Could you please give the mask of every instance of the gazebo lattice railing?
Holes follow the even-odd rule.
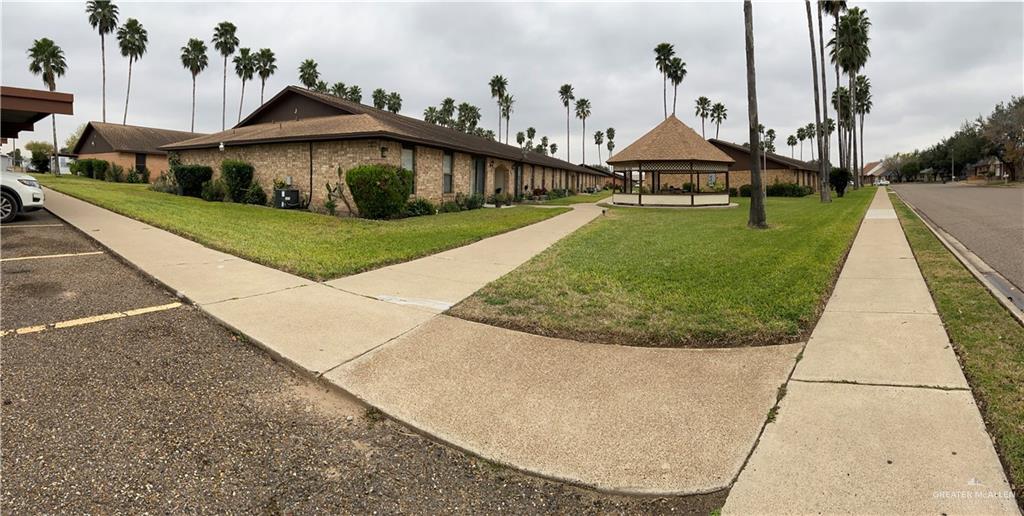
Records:
[[[614,172],[622,178],[622,188],[612,198],[613,204],[644,206],[725,206],[729,204],[729,164],[720,162],[693,160],[681,161],[641,161],[614,165]],[[702,186],[709,175],[713,177],[712,184],[718,185],[718,174],[724,174],[724,188],[720,189],[716,186]],[[685,182],[671,180],[679,176],[690,179]],[[668,181],[663,181],[663,176],[669,176]]]

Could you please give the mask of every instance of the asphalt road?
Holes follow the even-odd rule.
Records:
[[[901,196],[926,215],[928,219],[952,235],[1018,288],[1024,290],[1024,188],[966,186],[953,184],[906,183],[891,185]]]
[[[0,229],[2,279],[0,352],[2,391],[0,449],[3,468],[0,514],[74,513],[590,513],[649,513],[704,514],[723,505],[726,493],[684,498],[637,498],[606,495],[528,476],[482,461],[419,436],[407,428],[366,409],[356,401],[301,378],[188,305],[145,314],[21,334],[6,333],[11,330],[177,302],[167,291],[103,251],[99,246],[43,211]],[[66,257],[7,260],[55,254],[76,254]]]

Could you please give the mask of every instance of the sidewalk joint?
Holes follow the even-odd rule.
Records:
[[[813,380],[793,378],[792,381],[807,383],[830,384],[882,387],[889,387],[923,389],[950,391],[971,391],[966,387],[953,387],[936,385],[918,384],[901,384],[885,383],[865,382],[850,380]]]

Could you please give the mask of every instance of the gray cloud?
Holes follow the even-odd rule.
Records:
[[[565,149],[565,113],[555,91],[565,81],[574,85],[577,95],[591,99],[593,115],[587,122],[587,157],[593,163],[596,151],[592,131],[614,125],[620,149],[661,120],[662,82],[653,65],[652,48],[661,41],[672,42],[689,70],[679,90],[678,111],[684,121],[699,130],[700,123],[691,110],[695,97],[705,95],[728,106],[730,119],[722,126],[722,138],[740,142],[747,140],[741,4],[735,3],[627,4],[415,4],[121,3],[121,19],[138,18],[149,31],[149,51],[135,66],[128,124],[188,129],[191,81],[179,61],[180,48],[190,36],[209,40],[214,24],[225,19],[237,24],[242,46],[271,48],[277,53],[280,70],[267,84],[268,96],[297,81],[296,67],[303,58],[317,59],[323,79],[361,85],[366,99],[375,87],[401,92],[404,113],[415,116],[447,95],[480,106],[485,127],[496,127],[496,111],[486,83],[493,74],[505,74],[517,99],[511,133],[532,126]],[[865,123],[867,159],[928,145],[956,129],[963,120],[989,112],[994,104],[1024,91],[1024,5],[1017,3],[864,3],[873,23],[872,56],[864,73],[873,81],[874,111]],[[58,82],[58,89],[76,94],[75,116],[57,118],[60,141],[80,123],[100,118],[99,38],[86,21],[83,3],[44,4],[2,3],[2,69],[4,85],[41,87],[41,81],[28,72],[25,52],[35,38],[49,36],[65,49],[70,69]],[[813,119],[804,3],[759,3],[754,6],[761,123],[778,131],[782,153],[786,136]],[[197,131],[212,132],[220,129],[222,60],[211,53],[211,64],[198,80]],[[107,121],[121,121],[128,66],[108,37]],[[239,81],[228,68],[228,126],[238,117]],[[580,122],[572,119],[571,159],[580,161]],[[259,84],[248,84],[243,115],[258,106]],[[49,139],[48,120],[18,140]]]

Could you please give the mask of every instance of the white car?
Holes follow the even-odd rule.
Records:
[[[0,172],[2,183],[0,190],[0,222],[5,223],[12,221],[18,214],[41,209],[44,205],[44,193],[36,179],[28,174],[6,172]]]
[[[876,186],[889,186],[890,184],[890,182],[888,180],[884,179],[880,179],[876,182]]]

